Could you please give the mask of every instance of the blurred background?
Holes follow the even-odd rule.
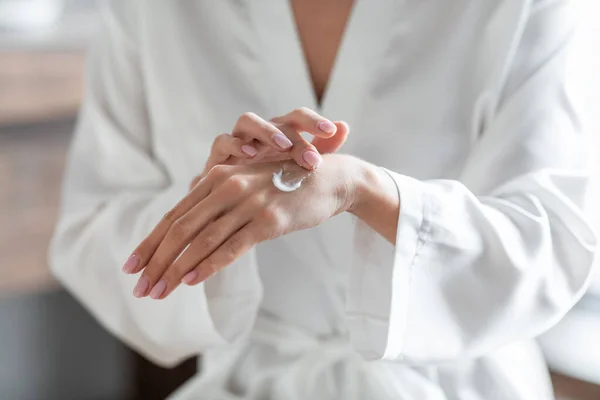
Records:
[[[108,335],[51,277],[47,266],[46,253],[58,209],[61,175],[76,114],[82,97],[85,49],[98,24],[97,11],[99,0],[0,0],[0,400],[74,399],[162,399],[195,371],[195,361],[191,360],[171,370],[155,367]],[[589,293],[565,320],[540,340],[552,369],[557,398],[564,400],[600,400],[600,279],[596,278]],[[600,44],[600,30],[597,26],[598,5],[582,13],[578,41],[579,63],[584,63],[586,72],[577,76],[588,90],[584,95],[587,108],[586,121],[593,133],[590,150],[600,150],[600,85],[587,84],[600,78],[600,51],[591,51],[594,44]],[[589,216],[600,229],[600,213]],[[600,200],[597,187],[590,201]]]
[[[58,209],[61,175],[78,107],[82,98],[85,48],[97,25],[97,0],[0,0],[0,400],[162,399],[196,370],[193,360],[171,371],[155,367],[128,349],[104,331],[50,276],[46,253]]]

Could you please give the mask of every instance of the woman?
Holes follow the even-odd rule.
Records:
[[[552,391],[542,358],[530,340],[557,322],[580,297],[590,275],[595,239],[579,211],[587,182],[584,142],[565,72],[572,28],[569,0],[428,1],[292,1],[150,2],[114,0],[105,15],[105,29],[91,55],[87,94],[67,170],[63,210],[52,248],[52,265],[57,276],[112,332],[157,363],[172,365],[191,355],[203,354],[203,372],[174,394],[175,399],[551,399]],[[280,177],[299,188],[286,192],[275,187]],[[314,143],[301,139],[301,130],[315,135]]]

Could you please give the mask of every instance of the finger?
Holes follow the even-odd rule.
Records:
[[[256,147],[260,150],[260,145],[274,148],[275,145],[277,151],[289,150],[292,147],[292,158],[301,166],[307,169],[311,170],[319,166],[322,159],[313,146],[303,138],[297,129],[291,125],[270,123],[251,113],[245,113],[238,121],[232,135],[235,137],[240,137],[246,141],[251,140],[257,141],[260,144]],[[283,140],[287,141],[284,144]]]
[[[252,113],[246,113],[241,116],[232,133],[233,137],[240,137],[246,141],[255,140],[261,144],[274,148],[279,151],[288,150],[293,146],[292,157],[300,166],[310,170],[317,168],[322,160],[318,151],[307,141],[303,138],[300,132],[304,128],[314,134],[328,137],[332,135],[323,131],[319,128],[331,124],[335,134],[336,126],[309,109],[298,109],[283,117],[276,119],[280,122],[274,124],[266,121]],[[329,126],[328,130],[332,131]]]
[[[250,202],[211,223],[196,236],[190,245],[185,251],[164,273],[152,291],[150,291],[150,297],[157,299],[161,299],[167,297],[180,283],[183,277],[202,261],[208,257],[241,228],[249,222],[261,206],[255,202]]]
[[[305,107],[300,107],[285,115],[271,120],[279,124],[284,124],[294,126],[299,131],[306,131],[314,136],[326,138],[334,136],[336,134],[337,126],[332,122],[310,109]]]
[[[299,165],[309,170],[316,168],[320,164],[321,160],[320,154],[310,142],[304,139],[300,133],[293,127],[282,124],[276,124],[280,130],[293,144],[291,151],[285,152],[276,151],[264,144],[257,142],[255,145],[259,153],[254,157],[262,162],[273,162],[293,159]],[[240,159],[239,164],[251,163],[251,160],[246,160]],[[304,157],[305,151],[310,151],[316,154]]]
[[[191,191],[203,178],[204,174],[203,174],[195,177],[194,178],[190,184],[189,190]]]
[[[329,138],[323,138],[317,137],[313,139],[311,143],[317,150],[321,154],[334,153],[338,151],[343,145],[348,137],[349,131],[349,126],[345,122],[341,121],[336,121],[335,124],[337,128],[337,132],[333,137]]]
[[[215,273],[232,263],[264,239],[260,231],[259,225],[252,222],[243,227],[228,239],[216,250],[181,278],[181,282],[187,285],[195,285],[207,279]]]
[[[303,138],[302,135],[292,126],[283,124],[279,126],[280,130],[292,141],[293,145],[291,152],[291,158],[299,165],[309,170],[312,170],[318,167],[322,161],[322,158],[315,146]]]
[[[209,176],[197,185],[175,206],[163,216],[162,220],[158,223],[149,235],[138,245],[124,265],[122,269],[124,273],[133,274],[139,272],[149,261],[156,250],[175,221],[184,215],[207,196],[216,182],[226,179],[229,175],[232,167],[228,166],[217,166],[211,170],[210,179]]]
[[[257,153],[257,149],[239,138],[233,136],[229,134],[220,134],[214,139],[211,151],[211,157],[214,157],[215,165],[224,161],[231,156],[242,158],[253,158]],[[209,156],[209,161],[211,160]]]
[[[198,234],[222,213],[238,201],[245,191],[245,183],[244,178],[232,176],[210,195],[181,217],[172,225],[145,267],[133,293],[137,297],[145,297],[157,283],[168,268],[182,253]]]
[[[280,129],[273,124],[261,118],[253,113],[244,113],[238,120],[232,132],[232,136],[240,138],[247,142],[251,142],[252,140],[256,140],[278,151],[285,151],[290,149],[293,144]]]
[[[250,144],[245,142],[239,138],[228,134],[221,134],[216,137],[214,141],[203,173],[201,176],[206,174],[213,167],[220,164],[225,164],[232,156],[235,157],[245,159],[250,159],[254,157],[258,154],[258,149]]]

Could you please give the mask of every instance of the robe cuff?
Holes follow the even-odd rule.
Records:
[[[409,307],[411,274],[420,250],[425,242],[426,221],[425,216],[423,183],[415,179],[384,169],[397,186],[400,203],[400,211],[397,225],[396,246],[391,245],[386,239],[360,220],[356,221],[355,240],[354,248],[357,254],[351,267],[349,276],[346,315],[351,341],[359,353],[369,360],[380,359],[397,360],[402,359],[403,347],[407,328]]]

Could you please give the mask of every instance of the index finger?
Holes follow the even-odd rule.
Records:
[[[272,119],[272,122],[289,125],[300,131],[304,131],[318,137],[329,138],[335,135],[337,131],[337,127],[334,123],[310,109],[305,107],[300,107],[283,116]]]

